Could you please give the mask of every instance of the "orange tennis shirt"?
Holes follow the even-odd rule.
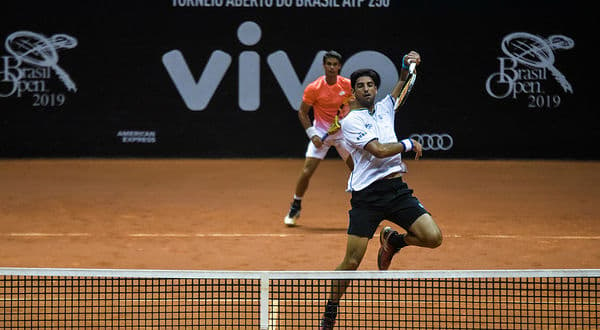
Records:
[[[349,110],[348,101],[352,95],[351,90],[351,84],[349,79],[338,75],[336,83],[330,86],[326,81],[325,74],[311,83],[305,88],[303,96],[303,102],[313,107],[314,122],[314,126],[322,130],[326,131],[334,120],[334,118],[341,106],[340,119],[346,116]]]

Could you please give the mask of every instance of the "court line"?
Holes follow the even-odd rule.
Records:
[[[529,239],[527,238],[536,239],[547,239],[570,240],[600,240],[600,236],[596,236],[592,235],[588,236],[578,235],[501,235],[503,234],[491,235],[488,234],[484,235],[475,234],[473,235],[468,235],[453,234],[449,235],[444,235],[444,238],[450,237],[451,238],[479,238],[486,239],[484,238],[499,239]]]
[[[211,238],[226,238],[249,237],[278,237],[282,238],[289,237],[302,237],[315,235],[324,236],[339,236],[339,234],[308,234],[304,233],[300,234],[272,233],[207,233],[185,234],[163,233],[133,233],[126,235],[132,237],[148,238],[161,237],[188,237]]]
[[[127,233],[122,236],[137,238],[253,238],[251,237],[259,238],[263,237],[270,238],[281,238],[319,236],[338,237],[345,236],[345,233]],[[445,234],[443,238],[472,239],[538,239],[561,240],[600,240],[600,235],[518,235],[496,234]],[[51,233],[29,232],[14,232],[10,233],[0,233],[0,236],[11,237],[25,237],[29,238],[54,237],[84,237],[103,236],[102,234],[96,235],[89,233]]]
[[[27,233],[2,233],[3,236],[18,237],[88,237],[93,236],[89,233],[46,233],[31,232]]]

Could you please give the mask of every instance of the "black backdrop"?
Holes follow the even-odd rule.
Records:
[[[366,63],[385,68],[384,77],[393,77],[399,69],[403,53],[416,49],[424,58],[415,87],[397,121],[397,135],[444,135],[447,139],[427,146],[426,158],[547,158],[598,159],[600,135],[593,83],[598,75],[596,53],[598,22],[591,9],[568,1],[417,1],[320,1],[278,0],[236,1],[158,0],[154,1],[86,1],[74,2],[34,1],[8,2],[0,13],[0,135],[0,157],[303,157],[307,139],[297,119],[296,105],[291,104],[284,90],[298,94],[308,81],[310,68],[322,75],[318,53],[333,48],[355,62],[344,67],[345,72]],[[185,61],[171,67],[181,76],[194,78],[187,98],[197,96],[209,102],[203,109],[190,109],[163,62],[166,54],[180,53]],[[249,111],[240,108],[247,96],[238,96],[240,90],[260,97],[260,104]],[[284,72],[285,65],[272,70],[269,60],[271,56],[291,65],[296,76]],[[239,68],[243,51],[260,65]],[[220,81],[205,68],[218,70],[217,62],[226,69]],[[221,57],[230,58],[230,65],[222,58],[208,65],[210,55],[218,49]],[[277,79],[282,77],[305,84],[282,87]],[[71,88],[56,74],[60,68],[73,80]],[[245,38],[237,36],[243,22],[248,22]],[[395,66],[381,64],[381,58],[366,52],[376,52]],[[534,63],[514,60],[521,55]],[[503,41],[511,47],[507,53],[502,50]],[[561,82],[570,84],[571,89],[561,87]],[[512,89],[521,93],[503,95]],[[217,88],[209,99],[211,86]],[[210,78],[196,85],[201,77]]]

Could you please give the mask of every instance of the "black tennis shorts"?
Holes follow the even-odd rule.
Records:
[[[372,238],[380,223],[384,220],[388,220],[408,230],[418,217],[428,212],[416,197],[412,196],[413,190],[409,189],[406,183],[402,181],[401,177],[390,179],[383,179],[376,181],[361,191],[353,191],[351,201],[352,208],[349,212],[349,221],[348,234],[364,237]]]

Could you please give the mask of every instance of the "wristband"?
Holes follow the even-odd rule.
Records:
[[[309,139],[313,139],[311,138],[316,135],[318,136],[318,131],[312,126],[311,126],[306,129],[306,133]]]
[[[405,60],[405,59],[407,55],[404,55],[402,59],[402,69],[409,69],[409,65],[406,65]]]
[[[400,141],[404,147],[404,152],[407,152],[412,150],[413,148],[413,144],[411,140],[407,138]]]

